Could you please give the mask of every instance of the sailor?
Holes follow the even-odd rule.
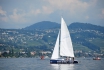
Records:
[[[70,56],[69,61],[71,64],[72,62],[72,58]]]
[[[70,57],[70,58],[69,62],[72,63],[74,63],[74,57]]]
[[[73,58],[73,64],[74,62],[74,56]]]
[[[66,60],[69,61],[69,57],[68,56]]]
[[[69,57],[66,57],[66,63],[70,62],[69,61]]]

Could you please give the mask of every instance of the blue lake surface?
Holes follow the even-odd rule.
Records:
[[[94,60],[91,58],[76,58],[79,62],[79,64],[50,64],[50,59],[47,59],[41,60],[38,58],[0,58],[0,70],[104,70],[104,59],[103,58],[100,60]]]

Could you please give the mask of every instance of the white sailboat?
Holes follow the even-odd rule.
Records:
[[[59,30],[58,36],[56,42],[50,62],[52,64],[62,63],[63,64],[63,63],[68,63],[69,65],[70,63],[78,63],[78,61],[73,61],[73,62],[71,62],[69,60],[67,61],[63,58],[62,57],[69,57],[69,58],[73,58],[74,59],[73,45],[72,45],[72,41],[71,40],[70,34],[69,32],[67,26],[63,18],[61,18],[61,29]],[[61,57],[61,56],[63,56]]]

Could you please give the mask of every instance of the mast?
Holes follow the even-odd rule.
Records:
[[[61,58],[60,53],[60,40],[61,34],[61,30],[59,29],[60,34],[59,35],[59,55]]]

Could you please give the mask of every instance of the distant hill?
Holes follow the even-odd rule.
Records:
[[[95,45],[94,40],[104,39],[103,32],[104,34],[104,27],[99,26],[87,23],[82,23],[77,22],[70,24],[68,27],[71,32],[71,35],[72,41],[78,45],[79,44],[83,46],[85,46],[90,49],[93,50],[97,50],[95,51],[100,50],[100,48],[102,45],[101,46],[97,45],[97,44],[101,43],[99,42],[96,44]],[[60,28],[60,24],[54,22],[46,21],[41,21],[43,22],[39,22],[25,28],[23,29],[31,29],[29,30],[34,29],[43,29],[41,30],[47,29],[45,30],[49,29],[53,29]],[[44,37],[43,39],[48,41],[49,38],[48,37]]]
[[[76,30],[77,29],[90,30],[95,30],[100,31],[104,33],[104,27],[95,25],[88,23],[83,23],[75,22],[71,24],[67,27],[70,29]],[[34,24],[24,28],[22,29],[28,29],[26,30],[30,29],[28,30],[39,29],[43,29],[41,30],[45,29],[49,29],[60,28],[60,24],[59,24],[55,22],[45,21],[41,21],[43,22],[38,22]]]
[[[67,27],[70,29],[75,29],[73,30],[77,29],[88,30],[95,30],[99,31],[104,32],[104,27],[95,25],[88,23],[83,23],[75,22],[71,24]]]
[[[49,50],[53,49],[57,36],[59,28],[58,30],[59,27],[60,29],[60,24],[54,22],[46,21],[41,21],[43,22],[39,22],[29,26],[22,29],[0,29],[0,46],[3,48],[0,48],[1,50],[4,49],[8,49],[9,46],[15,46],[16,48],[27,47],[31,49],[31,50],[35,49],[40,50]],[[77,22],[70,24],[68,27],[71,35],[73,46],[74,46],[74,50],[91,51],[91,50],[95,51],[99,51],[104,52],[104,27],[99,26],[90,24],[88,23],[82,23]],[[36,30],[37,29],[39,30]],[[6,47],[8,48],[5,48]]]
[[[45,21],[41,21],[43,22],[39,22],[29,26],[24,28],[25,29],[33,30],[34,29],[50,29],[59,28],[60,26],[61,25],[55,22]]]

